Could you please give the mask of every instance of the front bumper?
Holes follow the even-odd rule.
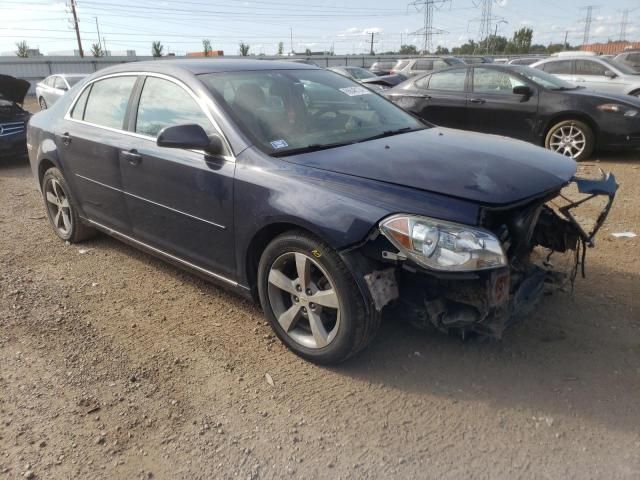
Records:
[[[618,187],[612,174],[603,175],[596,179],[573,178],[572,187],[582,197],[573,201],[562,192],[553,200],[556,205],[558,197],[566,201],[564,205],[552,207],[543,200],[512,211],[507,216],[506,222],[511,224],[511,235],[506,241],[510,266],[486,271],[455,273],[429,271],[385,250],[381,252],[383,259],[395,258],[396,266],[376,273],[375,278],[384,279],[385,286],[369,284],[369,289],[376,301],[376,308],[392,301],[397,315],[407,318],[417,326],[431,325],[444,332],[456,331],[463,335],[472,332],[500,339],[506,329],[532,312],[547,292],[573,281],[580,265],[584,266],[586,247],[594,247],[594,238],[609,214]],[[605,197],[604,204],[589,227],[582,226],[573,211],[596,197]],[[574,265],[568,272],[556,271],[549,261],[552,252],[573,252]],[[389,281],[390,276],[397,281],[396,289]],[[523,218],[532,219],[527,225]]]

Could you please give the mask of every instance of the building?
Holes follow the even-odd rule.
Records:
[[[203,52],[199,51],[200,52],[187,52],[186,55],[188,57],[203,57],[205,56]],[[209,54],[208,56],[213,56],[211,57],[219,56],[223,56],[224,52],[221,50],[212,50]]]
[[[607,55],[616,55],[622,52],[626,49],[633,48],[640,48],[640,42],[620,41],[611,41],[613,42],[602,43],[598,43],[583,45],[580,48],[580,50],[585,51],[591,51],[596,52],[600,54]]]

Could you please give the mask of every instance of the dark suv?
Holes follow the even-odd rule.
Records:
[[[339,362],[365,347],[375,335],[384,309],[393,308],[398,315],[418,318],[444,331],[500,336],[508,324],[525,313],[540,299],[547,281],[559,278],[530,255],[536,246],[558,251],[579,250],[594,237],[577,226],[568,210],[556,211],[547,203],[575,178],[575,161],[522,142],[430,126],[365,87],[341,75],[312,66],[287,62],[215,59],[124,64],[101,70],[77,84],[51,108],[32,116],[28,130],[30,160],[53,230],[64,241],[80,242],[99,230],[258,301],[278,337],[300,356],[321,363]],[[578,189],[594,194],[615,191],[615,181],[611,178],[578,184]]]

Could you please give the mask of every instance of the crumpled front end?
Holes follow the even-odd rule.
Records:
[[[452,272],[431,270],[414,264],[399,249],[391,248],[384,234],[372,238],[364,248],[365,254],[371,258],[375,256],[395,265],[381,270],[373,277],[369,275],[367,282],[372,293],[376,286],[371,277],[388,285],[374,298],[377,308],[392,302],[394,313],[408,318],[418,326],[431,325],[444,332],[459,332],[462,336],[473,333],[500,338],[507,327],[530,314],[547,292],[572,284],[579,271],[584,275],[585,250],[594,246],[594,238],[609,213],[618,187],[612,174],[602,174],[601,178],[591,179],[574,177],[569,185],[562,190],[521,204],[500,208],[483,208],[479,226],[494,234],[500,242],[508,263],[502,266],[475,271]],[[559,269],[554,265],[557,256],[565,260],[565,267]],[[388,288],[392,277],[397,283],[397,288]]]

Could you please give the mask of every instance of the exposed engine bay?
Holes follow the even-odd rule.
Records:
[[[460,272],[441,272],[423,268],[410,262],[381,235],[369,242],[364,249],[369,258],[380,257],[396,266],[376,273],[374,282],[371,275],[365,277],[377,309],[391,302],[390,308],[398,314],[408,318],[417,327],[432,326],[446,333],[456,332],[464,337],[470,333],[500,338],[507,327],[531,313],[545,294],[572,285],[579,271],[585,276],[586,250],[595,246],[594,238],[606,219],[612,205],[618,186],[613,175],[601,173],[601,178],[593,179],[574,177],[569,185],[563,189],[524,203],[503,208],[483,208],[479,224],[498,238],[508,259],[507,265],[480,271]],[[582,206],[595,200],[599,203],[595,219],[586,222],[576,211]],[[556,268],[552,257],[562,254],[569,258],[568,269]],[[573,190],[571,197],[564,191],[568,188]]]

